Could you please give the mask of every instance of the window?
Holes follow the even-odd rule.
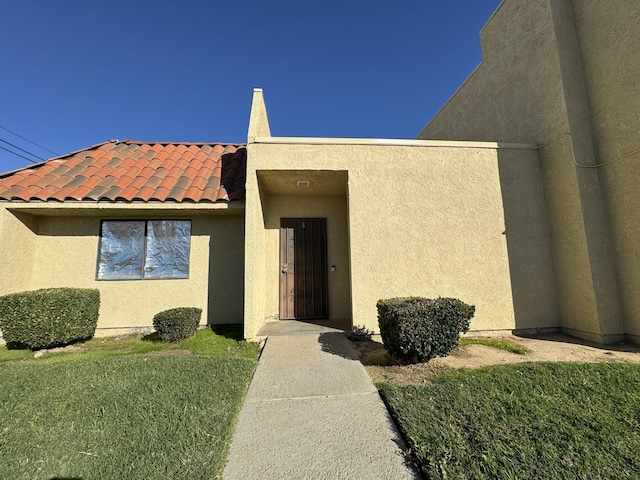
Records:
[[[105,280],[126,279],[151,279],[188,278],[189,272],[190,238],[191,222],[187,220],[151,220],[147,221],[113,220],[103,220],[101,224],[101,231],[98,257],[97,278]]]

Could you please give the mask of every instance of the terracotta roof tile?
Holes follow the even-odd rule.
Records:
[[[140,200],[147,201],[151,198],[155,191],[155,189],[147,186],[146,186],[139,190],[139,191],[135,198]]]
[[[158,188],[166,188],[170,190],[174,187],[177,182],[177,179],[168,175],[161,181]]]
[[[135,190],[139,190],[146,185],[146,183],[148,179],[144,177],[140,176],[135,177],[133,180],[127,188],[134,188]]]
[[[203,191],[203,189],[200,189],[192,185],[186,192],[185,196],[182,200],[190,199],[195,202],[199,202],[202,197]]]
[[[118,188],[123,189],[127,188],[133,181],[133,179],[128,176],[124,175],[118,178],[114,184],[114,186]]]
[[[98,175],[93,175],[87,179],[82,185],[86,186],[90,189],[92,189],[96,187],[103,179],[103,178]]]
[[[9,173],[0,174],[0,200],[35,201],[145,201],[212,202],[244,199],[244,188],[246,164],[246,149],[243,145],[229,144],[171,143],[148,143],[125,140],[106,142]]]
[[[167,188],[163,187],[159,187],[154,193],[152,197],[150,197],[154,200],[166,200],[168,195],[171,191]]]
[[[145,166],[141,172],[138,175],[147,179],[151,178],[155,173],[155,169],[149,166]]]
[[[22,187],[15,185],[6,190],[5,195],[10,199],[15,197],[19,199],[18,195],[26,190]]]
[[[191,181],[191,186],[197,188],[202,191],[205,189],[208,181],[208,178],[203,176],[198,176]]]

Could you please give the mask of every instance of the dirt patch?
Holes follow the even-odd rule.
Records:
[[[600,345],[591,343],[560,333],[553,333],[530,338],[510,335],[483,337],[505,341],[522,347],[527,350],[525,356],[482,345],[469,345],[457,347],[449,357],[437,358],[422,364],[403,364],[390,357],[384,348],[379,336],[374,336],[371,340],[351,341],[361,361],[374,382],[390,381],[401,384],[418,384],[427,382],[435,375],[460,368],[478,368],[487,366],[528,362],[557,361],[582,362],[629,362],[640,363],[640,346],[626,343],[622,344]]]
[[[192,351],[191,350],[183,349],[162,349],[164,350],[159,350],[146,353],[145,355],[153,356],[158,355],[164,355],[162,356],[171,355],[191,355]]]
[[[41,349],[34,352],[33,357],[37,358],[41,357],[46,354],[59,353],[75,353],[83,351],[82,347],[74,345],[67,345],[69,346],[51,348],[47,349]]]

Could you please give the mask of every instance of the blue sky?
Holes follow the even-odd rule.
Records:
[[[5,3],[0,21],[0,125],[62,155],[113,138],[158,141],[245,142],[253,87],[263,87],[273,136],[414,138],[481,60],[479,32],[501,0],[389,0],[259,1],[240,0],[221,2],[216,0],[146,1],[25,0]],[[0,138],[47,159],[51,154],[0,128]],[[25,166],[30,162],[0,150],[0,172]]]

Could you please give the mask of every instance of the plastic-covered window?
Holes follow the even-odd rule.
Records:
[[[187,278],[189,271],[190,233],[190,221],[177,221],[159,220],[159,221],[148,221],[146,256],[144,274],[145,278]]]
[[[114,221],[102,221],[102,230],[99,251],[97,278],[106,280],[121,279],[137,279],[188,278],[189,270],[190,240],[190,220]]]

